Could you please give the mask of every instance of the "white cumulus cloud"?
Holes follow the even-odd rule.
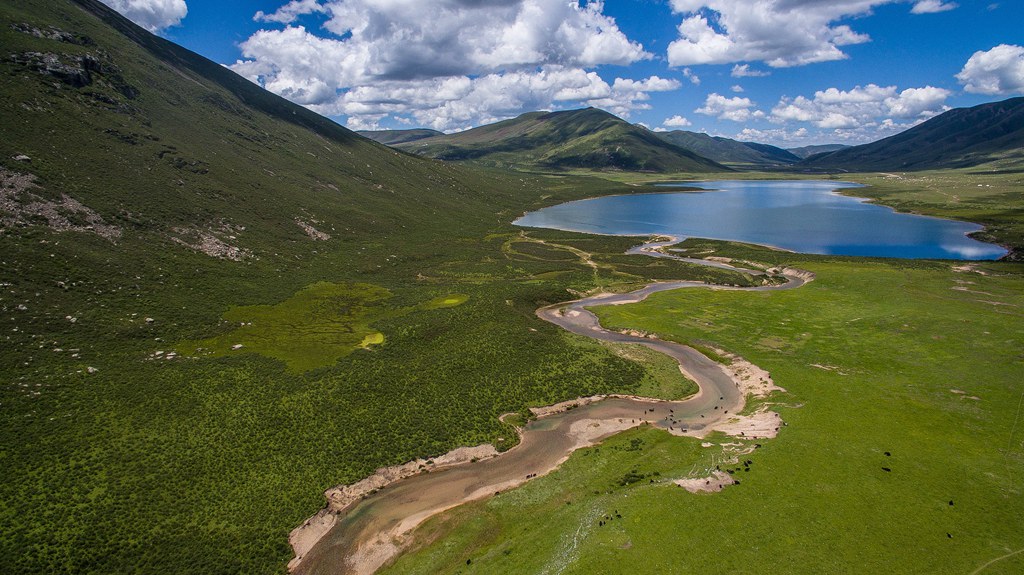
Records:
[[[751,69],[749,64],[735,64],[731,71],[731,77],[762,77],[769,76],[771,72],[761,70]]]
[[[259,11],[253,17],[254,21],[271,22],[286,24],[294,22],[299,16],[314,13],[327,13],[327,8],[320,4],[320,0],[293,0],[281,7],[276,11],[270,14]]]
[[[638,81],[630,79],[616,78],[612,84],[610,94],[604,97],[592,98],[584,101],[589,105],[599,107],[621,116],[628,117],[631,111],[641,109],[650,109],[650,105],[645,103],[650,97],[648,93],[672,91],[680,88],[681,84],[678,80],[661,78],[657,76],[652,76],[644,80]],[[578,100],[581,98],[560,98],[564,100]]]
[[[101,0],[106,4],[135,23],[151,32],[156,32],[178,24],[187,16],[187,6],[185,0]]]
[[[787,130],[783,128],[767,129],[759,129],[746,127],[731,138],[741,141],[750,141],[784,146],[787,145],[791,146],[804,144],[812,140],[816,135],[810,133],[807,129],[802,127],[795,130]]]
[[[853,29],[841,21],[870,14],[876,6],[907,0],[670,0],[674,12],[684,17],[678,27],[679,37],[668,46],[667,55],[670,66],[761,61],[773,67],[788,67],[847,58],[841,47],[870,41],[870,37]],[[952,9],[956,5],[938,0],[918,0],[912,9],[915,14]],[[734,75],[741,75],[746,66],[734,68]]]
[[[641,80],[618,78],[610,85],[596,73],[576,68],[548,67],[540,70],[518,71],[490,74],[474,78],[461,76],[405,81],[391,80],[351,88],[333,101],[308,107],[322,114],[348,116],[347,126],[359,129],[390,116],[400,121],[404,118],[412,118],[415,124],[446,131],[459,130],[507,118],[528,110],[552,109],[578,103],[600,107],[627,118],[632,110],[647,108],[648,93],[678,89],[679,81],[654,76]]]
[[[794,98],[783,97],[770,113],[769,120],[777,124],[794,123],[809,123],[818,128],[836,130],[838,134],[847,129],[858,133],[868,128],[879,128],[891,131],[902,128],[927,119],[948,109],[944,102],[952,94],[949,90],[929,86],[899,90],[894,86],[884,87],[872,84],[847,90],[832,88],[815,92],[813,97],[798,96]],[[896,120],[910,120],[909,124],[896,122]]]
[[[901,91],[897,96],[886,98],[884,103],[887,108],[888,115],[897,118],[928,118],[949,109],[945,104],[945,100],[952,94],[949,90],[928,86],[920,88],[909,88]]]
[[[971,56],[956,77],[968,92],[993,95],[1024,93],[1024,46],[1001,44],[987,51],[978,51]]]
[[[749,98],[741,97],[727,98],[716,93],[711,93],[706,98],[704,106],[695,110],[694,112],[736,122],[743,122],[764,117],[764,113],[759,110],[751,110],[755,105]]]
[[[373,56],[368,50],[354,50],[338,39],[320,37],[309,32],[302,26],[290,27],[277,31],[260,30],[241,45],[243,53],[248,59],[230,66],[234,71],[262,85],[268,90],[301,104],[321,104],[334,99],[341,88],[364,81],[364,75],[359,67],[368,67]]]
[[[958,7],[958,4],[951,2],[946,2],[942,0],[919,0],[914,5],[911,12],[915,14],[923,14],[943,12],[952,10]]]
[[[611,86],[591,70],[602,65],[626,65],[651,58],[642,45],[627,38],[612,18],[604,15],[602,1],[583,3],[549,0],[293,0],[271,13],[257,12],[255,20],[281,26],[258,31],[240,45],[243,57],[230,68],[276,93],[324,113],[348,115],[350,126],[355,124],[354,116],[364,116],[363,122],[377,122],[380,114],[412,114],[419,121],[445,129],[507,116],[527,109],[571,101],[603,106],[621,115],[647,107],[648,92],[679,88],[680,82],[653,77],[641,81],[618,79]],[[296,23],[300,15],[317,14],[324,19],[323,30],[310,30]]]
[[[601,2],[592,2],[582,7],[557,0],[524,0],[505,2],[478,0],[330,0],[322,3],[295,0],[272,14],[257,13],[257,19],[290,24],[282,30],[261,30],[241,44],[244,61],[275,65],[293,61],[291,52],[302,52],[309,45],[324,40],[337,44],[331,53],[325,55],[326,65],[336,68],[335,76],[357,78],[361,81],[426,78],[453,75],[481,74],[510,69],[551,65],[589,67],[605,64],[627,65],[650,57],[640,44],[631,41],[618,29],[613,20],[603,15]],[[290,25],[298,15],[315,11],[328,14],[324,33],[315,34]]]
[[[662,125],[666,127],[671,127],[675,128],[691,126],[692,125],[691,121],[686,118],[679,115],[675,115],[669,118],[668,118],[663,121]]]

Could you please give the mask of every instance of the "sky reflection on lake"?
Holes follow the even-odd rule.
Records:
[[[661,185],[667,187],[699,187],[710,191],[613,196],[569,202],[530,213],[515,221],[515,225],[604,234],[648,236],[656,234],[740,241],[768,245],[803,253],[906,258],[995,259],[1005,254],[1004,248],[970,239],[965,234],[982,229],[980,225],[936,218],[898,213],[887,207],[867,203],[862,199],[839,195],[834,189],[861,187],[855,183],[814,180],[779,181],[740,181],[681,182]]]

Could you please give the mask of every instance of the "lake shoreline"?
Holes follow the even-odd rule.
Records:
[[[570,201],[525,213],[512,223],[521,227],[613,236],[638,237],[664,235],[746,243],[799,253],[880,258],[958,260],[994,260],[1007,257],[1011,252],[1006,246],[982,241],[974,237],[985,233],[986,227],[974,222],[902,211],[855,192],[870,186],[854,182],[806,179],[802,180],[696,180],[675,183],[659,182],[655,186],[677,185],[693,189],[613,195]],[[717,193],[712,195],[700,194],[700,190]]]

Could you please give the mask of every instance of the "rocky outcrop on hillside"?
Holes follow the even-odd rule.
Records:
[[[57,199],[47,199],[33,190],[43,190],[36,182],[36,177],[30,174],[24,174],[0,168],[0,234],[12,228],[43,224],[55,231],[75,231],[93,233],[113,242],[121,237],[123,231],[119,227],[106,223],[98,213],[62,192]]]

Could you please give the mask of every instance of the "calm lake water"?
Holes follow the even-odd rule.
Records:
[[[862,186],[847,182],[805,180],[789,181],[752,181],[681,182],[661,185],[667,187],[698,187],[709,191],[612,196],[564,203],[527,214],[515,221],[516,225],[600,234],[648,236],[657,234],[739,241],[773,246],[802,253],[905,258],[996,259],[1007,253],[1003,248],[968,238],[965,234],[982,229],[980,225],[936,218],[898,213],[887,207],[865,203],[863,199],[839,195],[835,190]]]

